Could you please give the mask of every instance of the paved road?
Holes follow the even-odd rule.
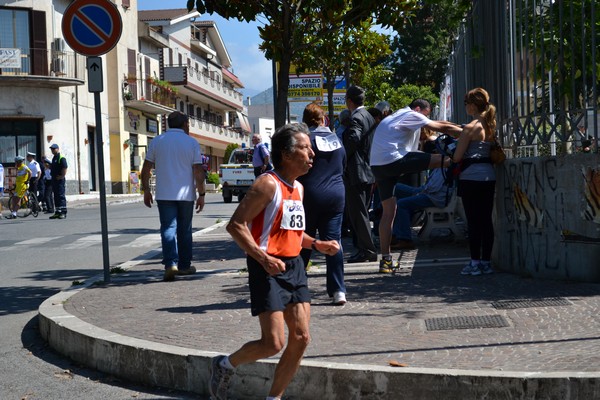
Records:
[[[70,201],[69,219],[59,221],[49,220],[47,215],[42,214],[37,218],[30,217],[13,220],[0,220],[0,272],[2,279],[0,290],[0,399],[58,399],[62,400],[89,399],[190,399],[195,397],[185,393],[137,386],[74,364],[52,351],[39,336],[37,310],[42,301],[67,288],[75,281],[81,281],[102,273],[102,256],[98,200],[93,200]],[[157,247],[158,216],[156,208],[147,209],[136,198],[111,199],[108,208],[110,243],[110,260],[112,267]],[[219,194],[209,194],[207,198],[210,203],[207,213],[195,217],[194,228],[200,229],[230,215],[236,204],[223,205]]]

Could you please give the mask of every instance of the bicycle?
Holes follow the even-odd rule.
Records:
[[[22,215],[17,215],[24,218],[32,214],[34,218],[38,217],[41,208],[38,200],[36,194],[27,189],[24,196],[21,199],[20,206],[19,210],[23,210]],[[15,188],[6,190],[10,194],[8,202],[9,202],[9,209],[12,214],[13,208],[12,204],[13,204],[12,200],[15,195]]]

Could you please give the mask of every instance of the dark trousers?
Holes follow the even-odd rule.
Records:
[[[33,193],[39,198],[38,187],[38,181],[35,179],[30,179],[29,184],[29,191]]]
[[[495,181],[474,181],[460,180],[457,193],[461,196],[467,221],[469,237],[469,243],[471,259],[488,261],[491,259],[491,255],[494,239],[494,229],[492,219],[492,214],[494,202],[495,188]]]
[[[54,193],[55,209],[57,213],[67,214],[67,208],[65,192],[65,179],[60,180],[52,179],[52,189]]]
[[[40,203],[40,204],[44,202],[45,196],[45,182],[43,178],[39,178],[41,179],[38,182],[38,186],[37,191],[38,189],[37,196],[38,200]]]
[[[372,184],[360,184],[356,185],[345,185],[346,196],[345,200],[348,213],[348,221],[353,231],[354,243],[358,251],[363,252],[367,252],[378,253],[372,240],[371,232],[371,228],[368,211],[371,200]]]
[[[337,211],[321,207],[319,208],[312,208],[305,203],[305,207],[306,227],[305,231],[308,235],[316,238],[317,230],[320,240],[336,240],[341,246],[341,228],[343,211]],[[334,256],[326,255],[326,291],[331,298],[337,291],[346,292],[344,280],[344,269],[343,252],[340,245],[340,250]],[[312,249],[302,249],[300,254],[303,260],[305,266],[307,266],[312,254]]]
[[[54,212],[55,208],[54,198],[53,193],[52,181],[50,180],[44,180],[44,199],[47,210],[47,211]]]

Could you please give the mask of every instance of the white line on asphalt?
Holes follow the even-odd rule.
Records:
[[[91,235],[83,237],[74,242],[63,247],[65,249],[78,249],[90,247],[97,244],[101,243],[102,239],[102,234],[94,234],[96,235]],[[121,235],[119,234],[109,234],[108,237],[110,239],[116,237]]]
[[[124,244],[118,247],[131,247],[135,248],[146,247],[151,247],[159,245],[161,241],[160,233],[155,233],[153,234],[149,234],[143,235],[128,243]]]
[[[27,240],[19,242],[14,243],[15,246],[26,246],[46,243],[53,240],[61,238],[63,236],[60,236],[56,237],[46,237],[34,238]]]

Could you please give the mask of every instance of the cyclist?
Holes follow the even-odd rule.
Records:
[[[20,206],[21,200],[26,193],[28,188],[28,183],[31,177],[31,172],[29,168],[24,165],[24,157],[18,156],[14,159],[17,172],[15,190],[14,195],[11,200],[12,202],[11,207],[12,213],[5,218],[13,219],[17,218],[17,211]]]

